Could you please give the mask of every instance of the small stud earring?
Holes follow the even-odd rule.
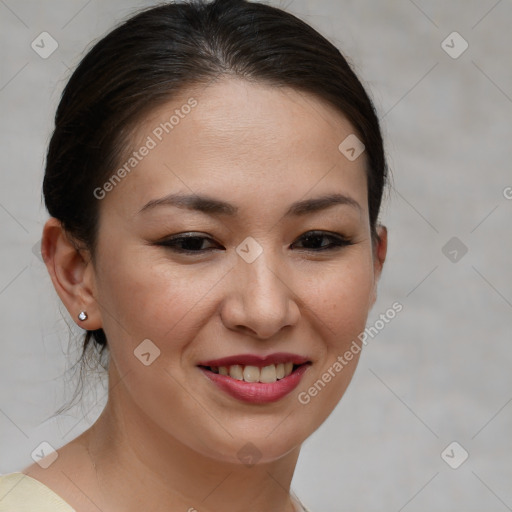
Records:
[[[78,319],[81,321],[85,321],[88,317],[87,313],[85,311],[81,311],[78,315]]]

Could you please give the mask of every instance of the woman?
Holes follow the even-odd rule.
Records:
[[[387,230],[377,220],[387,175],[379,124],[369,97],[339,51],[309,26],[286,12],[266,5],[237,0],[161,5],[138,14],[99,41],[80,63],[63,92],[48,152],[43,190],[50,217],[43,231],[42,253],[56,291],[73,319],[85,330],[84,355],[91,346],[108,351],[109,400],[97,421],[76,439],[20,472],[1,477],[0,510],[104,511],[296,511],[305,510],[289,489],[302,442],[325,421],[345,392],[356,367],[368,313],[376,298],[377,284],[386,255]]]

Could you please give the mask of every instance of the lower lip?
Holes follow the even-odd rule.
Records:
[[[288,376],[273,383],[251,383],[239,380],[212,372],[203,368],[199,368],[208,379],[215,384],[222,390],[236,399],[249,403],[256,404],[264,404],[278,401],[293,391],[299,384],[304,374],[309,368],[310,364],[303,364]]]

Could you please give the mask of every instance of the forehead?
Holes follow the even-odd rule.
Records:
[[[351,162],[338,149],[341,142],[354,133],[354,129],[347,119],[329,104],[314,96],[300,91],[237,79],[224,79],[218,82],[185,90],[177,97],[156,109],[139,124],[132,139],[131,149],[138,154],[136,158],[130,154],[119,166],[126,165],[129,172],[108,196],[108,201],[126,206],[128,213],[150,200],[169,192],[204,193],[222,198],[238,196],[242,202],[259,195],[263,206],[265,198],[289,202],[313,192],[337,191],[350,194],[366,208],[366,187],[365,154]]]

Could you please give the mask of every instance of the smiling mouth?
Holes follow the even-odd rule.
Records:
[[[301,367],[312,364],[309,361],[302,364],[295,364],[292,362],[288,362],[275,364],[271,364],[261,367],[250,365],[238,365],[238,364],[226,366],[207,366],[199,365],[199,368],[212,373],[224,376],[229,377],[235,380],[251,383],[265,383],[269,384],[287,378]]]

